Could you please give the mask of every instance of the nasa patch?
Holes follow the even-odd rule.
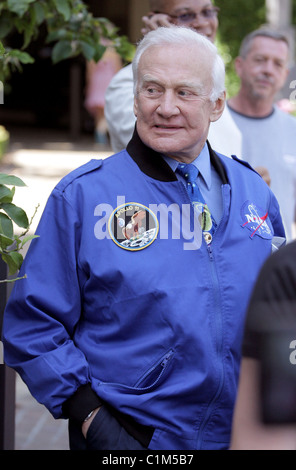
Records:
[[[121,248],[132,251],[137,251],[148,247],[157,237],[159,227],[157,218],[153,212],[147,207],[141,204],[135,203],[126,203],[116,208],[112,213],[109,219],[108,226],[109,233],[113,241]]]
[[[273,230],[270,224],[268,213],[250,201],[246,201],[243,205],[241,210],[241,214],[243,222],[241,226],[247,229],[251,232],[250,239],[257,235],[265,239],[272,239],[273,235]]]

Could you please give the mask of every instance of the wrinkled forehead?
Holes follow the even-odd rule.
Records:
[[[149,77],[152,82],[153,76],[155,81],[162,80],[167,83],[173,84],[186,82],[198,84],[196,83],[212,84],[212,62],[209,54],[197,45],[193,44],[192,46],[184,45],[168,45],[164,46],[156,45],[151,46],[143,52],[139,62],[138,73],[138,80],[143,83]]]
[[[158,67],[164,68],[170,65],[176,69],[176,72],[180,70],[184,65],[189,66],[192,68],[196,68],[211,69],[213,64],[213,58],[209,52],[196,43],[179,44],[163,43],[164,44],[151,45],[143,52],[139,60],[139,68],[144,68],[142,66],[154,68],[156,67],[156,60],[158,63]]]

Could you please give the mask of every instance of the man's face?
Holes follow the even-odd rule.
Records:
[[[189,27],[206,36],[213,42],[215,40],[218,24],[217,11],[213,6],[211,0],[168,0],[163,2],[163,7],[161,12],[171,16],[171,22],[176,25]]]
[[[205,52],[196,47],[153,46],[144,52],[140,60],[138,71],[138,82],[134,108],[137,119],[137,130],[142,141],[149,147],[156,151],[172,157],[180,161],[189,162],[198,156],[207,138],[210,122],[218,119],[222,113],[224,105],[224,98],[214,103],[210,101],[210,94],[212,89],[211,62]]]
[[[256,37],[253,41],[250,50],[245,58],[239,57],[236,61],[236,71],[241,80],[242,88],[248,96],[254,99],[262,99],[273,100],[275,95],[283,86],[287,78],[288,72],[287,63],[288,65],[288,47],[285,42],[265,37]]]

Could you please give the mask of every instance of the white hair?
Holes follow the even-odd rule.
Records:
[[[212,57],[212,79],[213,85],[210,97],[210,101],[214,102],[225,92],[225,66],[223,61],[217,50],[216,46],[208,39],[206,37],[187,27],[172,26],[170,27],[160,27],[155,30],[151,31],[145,35],[138,45],[132,64],[134,81],[134,93],[136,93],[138,74],[138,67],[142,54],[151,47],[156,46],[162,46],[162,47],[174,45],[178,46],[181,45],[188,47],[194,45],[204,49],[207,53],[208,57]]]

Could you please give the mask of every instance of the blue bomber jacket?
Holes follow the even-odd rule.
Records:
[[[5,312],[3,331],[5,363],[18,371],[35,398],[46,406],[55,418],[83,419],[99,402],[105,404],[129,432],[135,436],[149,449],[228,449],[233,408],[236,395],[244,317],[249,297],[260,267],[271,251],[273,236],[285,237],[277,201],[261,177],[244,163],[215,153],[209,146],[212,163],[222,178],[223,216],[209,246],[203,239],[185,188],[161,156],[145,146],[135,132],[127,149],[102,161],[93,160],[69,174],[55,187],[48,201],[37,230],[39,237],[33,240],[21,270],[28,278],[16,282]]]

